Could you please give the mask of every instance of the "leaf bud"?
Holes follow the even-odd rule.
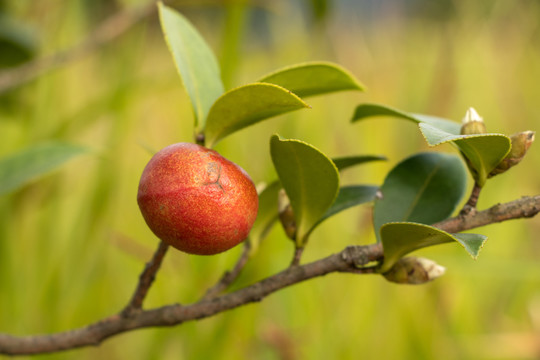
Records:
[[[291,206],[290,201],[284,189],[281,189],[278,194],[278,212],[280,221],[284,230],[286,234],[293,242],[296,238],[297,229],[295,217]]]
[[[462,121],[462,125],[460,133],[462,135],[467,135],[482,134],[486,133],[486,128],[485,124],[483,120],[479,115],[474,108],[470,107],[467,111]]]
[[[404,257],[395,263],[389,271],[383,274],[387,281],[403,284],[423,284],[444,275],[446,269],[442,266],[429,259],[417,257]]]
[[[525,131],[523,132],[517,133],[510,136],[511,142],[511,147],[510,151],[506,156],[499,164],[488,176],[491,177],[505,172],[512,167],[518,164],[523,158],[532,144],[535,138],[535,131]]]

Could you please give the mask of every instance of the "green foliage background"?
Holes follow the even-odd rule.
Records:
[[[307,99],[312,109],[291,113],[239,132],[217,144],[217,150],[246,169],[257,183],[276,179],[269,153],[269,137],[275,133],[309,142],[331,157],[355,154],[384,154],[390,159],[345,171],[342,181],[380,184],[391,167],[407,156],[427,148],[417,129],[410,123],[381,118],[350,125],[349,121],[356,105],[362,102],[382,103],[408,111],[460,120],[471,105],[484,117],[489,131],[507,133],[539,129],[540,61],[540,3],[534,0],[360,1],[243,1],[213,1],[172,3],[194,23],[219,56],[227,88],[248,83],[280,67],[309,60],[330,60],[345,66],[367,86],[367,93],[347,92]],[[154,15],[94,54],[51,73],[3,97],[0,106],[0,157],[36,143],[57,139],[90,147],[96,151],[71,160],[67,166],[15,193],[0,197],[0,332],[31,334],[68,330],[120,311],[131,295],[140,271],[158,244],[146,226],[135,203],[138,179],[151,153],[173,142],[193,140],[193,114]],[[490,237],[477,262],[470,259],[458,245],[443,245],[420,252],[448,268],[445,277],[424,286],[396,286],[377,276],[332,275],[286,289],[254,305],[249,305],[209,319],[172,328],[143,330],[115,337],[98,347],[36,357],[40,359],[248,359],[333,359],[373,358],[394,359],[535,359],[540,352],[540,240],[540,218],[496,224],[478,231]],[[140,5],[143,1],[13,0],[3,2],[3,10],[34,28],[40,43],[39,54],[51,54],[81,42],[104,17],[123,7]],[[201,258],[170,251],[147,300],[146,307],[197,300],[237,258],[241,247],[221,255]],[[357,207],[328,220],[313,233],[303,258],[304,263],[351,245],[374,242],[369,210]],[[487,182],[479,203],[479,208],[539,193],[540,146],[536,143],[520,166]],[[247,267],[238,285],[258,280],[287,266],[294,247],[277,226]],[[447,144],[435,151],[456,151]]]

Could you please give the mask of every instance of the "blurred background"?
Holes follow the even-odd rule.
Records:
[[[88,146],[93,151],[75,158],[56,172],[0,198],[0,332],[22,335],[55,332],[79,327],[119,311],[129,299],[145,262],[149,260],[159,242],[146,226],[135,202],[139,177],[152,153],[174,142],[193,141],[193,114],[162,35],[154,5],[142,0],[4,0],[0,2],[0,79],[6,79],[15,67],[28,61],[51,70],[22,81],[33,69],[12,76],[0,93],[0,158],[39,143],[55,140]],[[471,105],[485,118],[488,131],[510,134],[525,130],[540,130],[540,2],[533,0],[383,0],[297,0],[165,1],[186,15],[205,37],[218,57],[227,89],[251,82],[280,67],[310,60],[331,60],[350,70],[368,89],[366,93],[346,92],[306,99],[313,108],[291,113],[240,131],[220,143],[216,150],[248,171],[256,183],[275,180],[267,143],[272,133],[309,142],[328,155],[381,154],[390,159],[349,170],[343,174],[343,183],[381,184],[387,172],[400,161],[418,151],[456,152],[449,144],[430,150],[412,123],[382,117],[350,125],[354,106],[364,102],[376,102],[412,112],[430,114],[459,121]],[[444,245],[418,252],[448,268],[446,276],[423,286],[401,286],[386,282],[382,277],[334,274],[285,289],[256,304],[248,305],[211,318],[171,328],[140,330],[115,337],[96,347],[37,357],[47,359],[422,359],[540,359],[540,218],[499,223],[475,231],[490,237],[476,262],[457,245]],[[226,253],[210,257],[197,257],[170,250],[144,307],[194,302],[235,262],[242,249],[238,247]],[[324,222],[312,236],[302,262],[313,261],[350,245],[374,242],[369,208],[360,206]],[[523,162],[511,171],[489,181],[480,199],[480,209],[540,192],[540,144],[534,144]],[[235,287],[246,285],[282,270],[290,263],[293,247],[279,227],[275,227],[251,260]]]

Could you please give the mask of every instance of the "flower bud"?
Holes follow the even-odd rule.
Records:
[[[433,261],[425,258],[415,257],[404,257],[394,264],[392,268],[387,272],[383,274],[387,281],[403,284],[422,284],[430,281],[442,276],[445,272],[445,268],[437,264]]]
[[[506,172],[510,168],[518,164],[523,158],[532,144],[535,138],[535,131],[525,131],[523,132],[517,133],[510,136],[511,142],[511,150],[503,160],[499,164],[489,175],[490,177]]]
[[[278,212],[280,221],[286,234],[293,242],[296,238],[297,229],[295,217],[291,206],[290,201],[284,189],[281,189],[278,194]]]
[[[462,135],[467,135],[482,134],[486,133],[486,129],[485,124],[482,118],[478,114],[475,109],[471,107],[467,111],[465,116],[462,121],[462,125],[460,133]]]

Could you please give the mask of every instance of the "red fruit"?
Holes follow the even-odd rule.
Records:
[[[191,254],[210,255],[226,251],[246,239],[255,220],[258,209],[258,196],[254,185],[248,174],[240,167],[214,151],[199,145],[188,143],[177,143],[169,146],[156,153],[146,166],[140,179],[137,200],[144,219],[156,236],[166,243],[180,250]]]

